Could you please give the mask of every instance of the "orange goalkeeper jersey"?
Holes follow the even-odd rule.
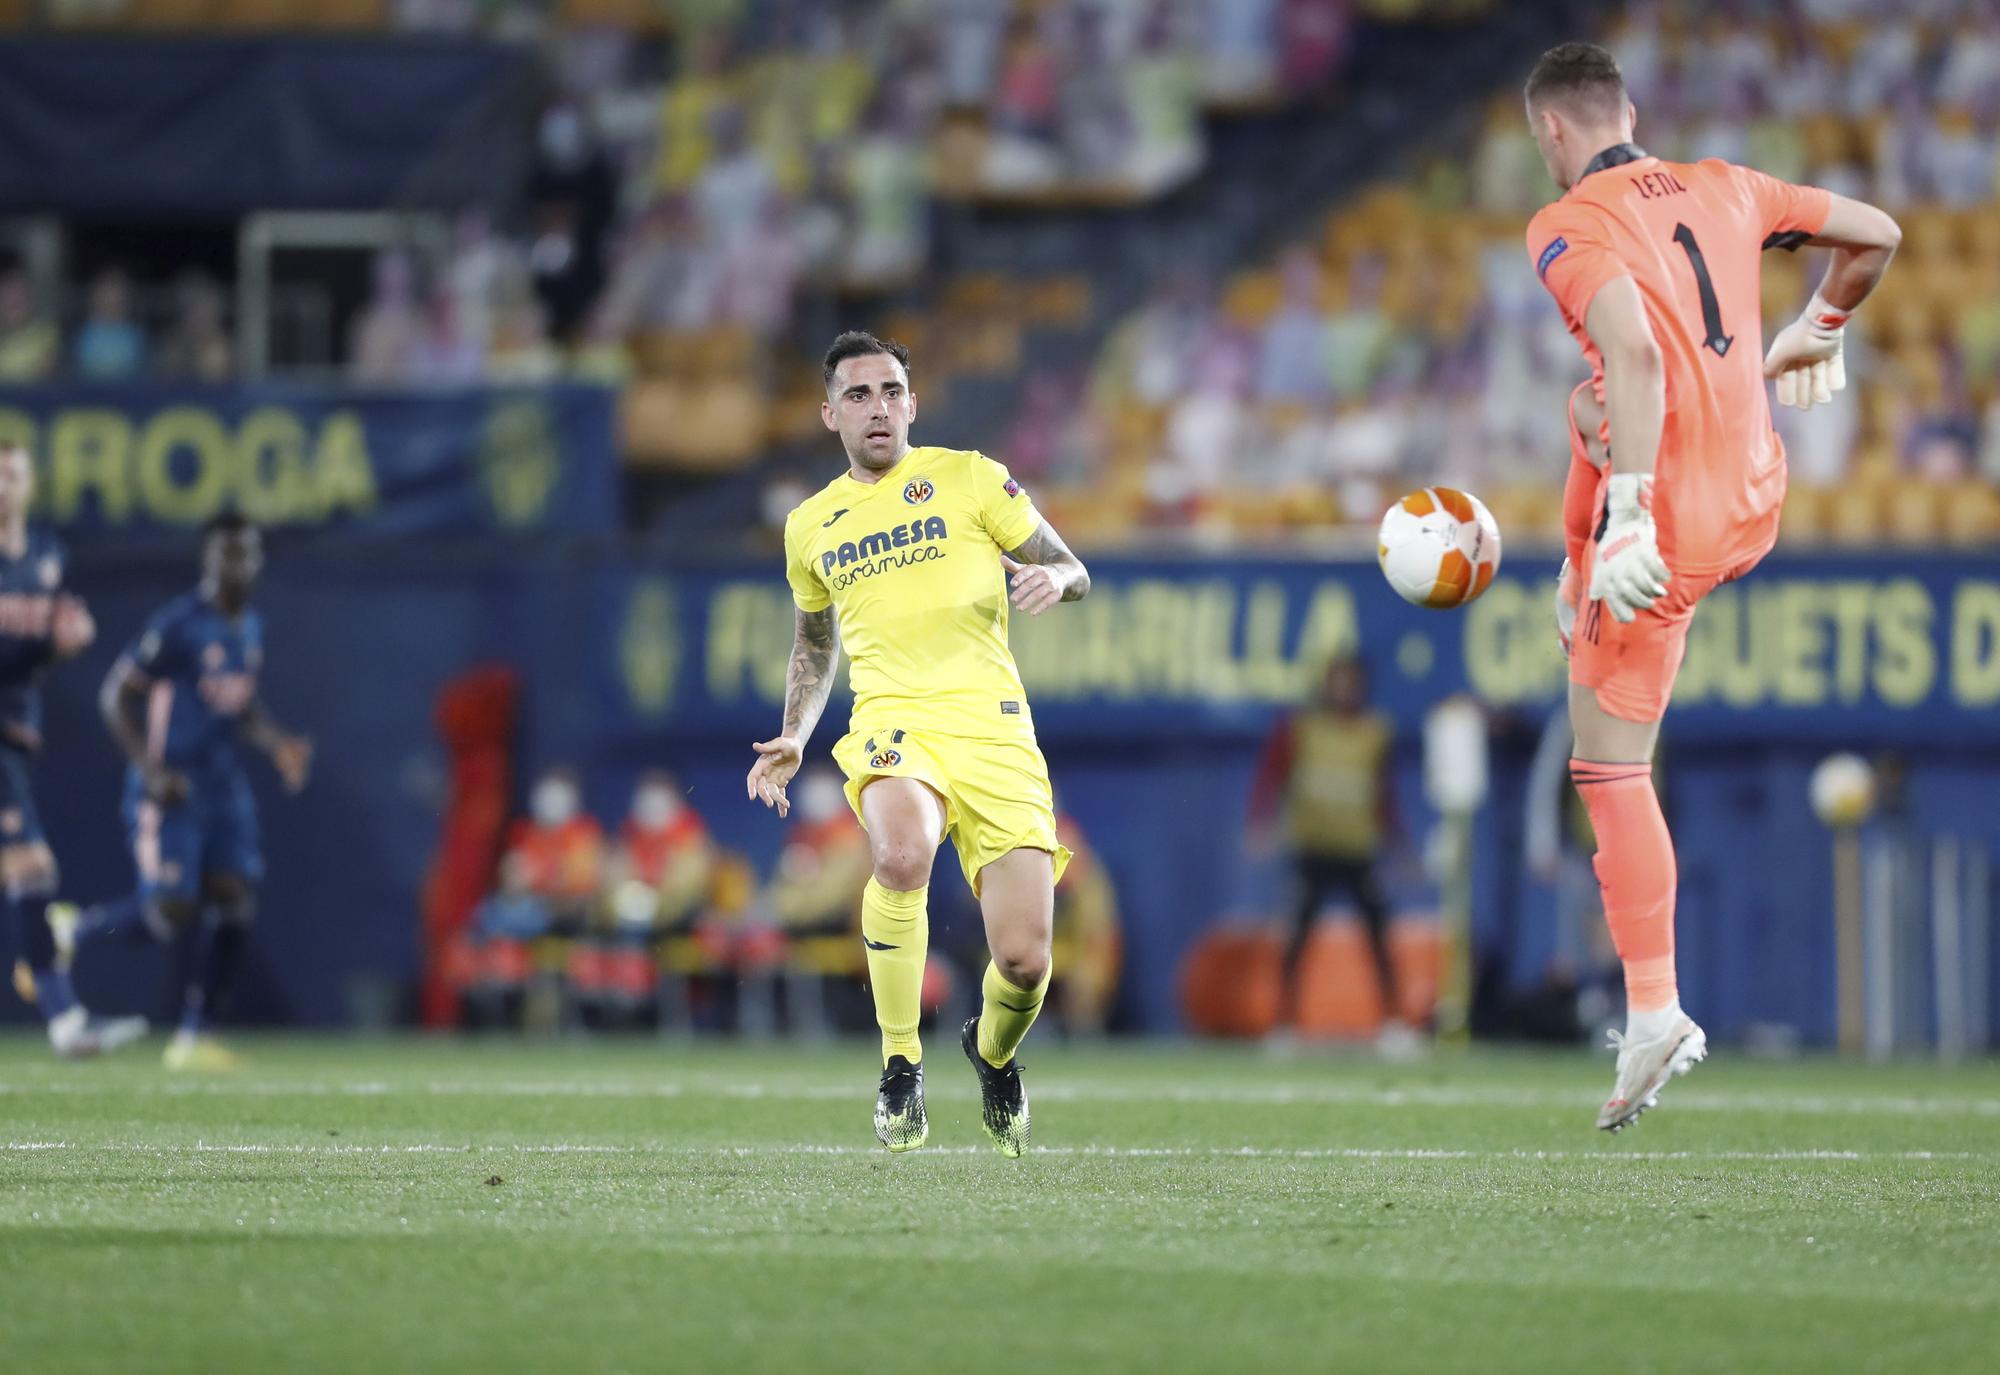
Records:
[[[1694,574],[1722,572],[1766,551],[1774,539],[1785,486],[1784,449],[1771,424],[1762,366],[1760,255],[1768,247],[1795,248],[1822,229],[1831,208],[1828,191],[1791,184],[1722,160],[1670,164],[1628,143],[1600,153],[1566,195],[1537,213],[1527,231],[1528,254],[1590,364],[1597,397],[1603,398],[1603,360],[1584,323],[1596,291],[1621,275],[1634,279],[1665,361],[1665,421],[1655,472],[1653,506],[1662,554],[1672,569]]]

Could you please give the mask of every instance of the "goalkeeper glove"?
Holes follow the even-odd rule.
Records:
[[[1566,557],[1558,573],[1555,600],[1555,607],[1559,645],[1566,660],[1571,656],[1574,625],[1579,609],[1579,592],[1577,572]]]
[[[1605,603],[1617,621],[1627,623],[1665,593],[1670,574],[1658,550],[1656,529],[1651,510],[1653,480],[1650,474],[1614,473],[1607,481],[1607,516],[1594,565],[1588,596]]]
[[[1816,291],[1804,314],[1775,337],[1765,361],[1765,375],[1776,380],[1776,399],[1780,406],[1794,406],[1803,411],[1831,401],[1833,393],[1843,390],[1846,382],[1842,345],[1843,331],[1852,313],[1831,307]]]

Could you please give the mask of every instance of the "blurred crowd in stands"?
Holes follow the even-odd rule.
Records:
[[[697,4],[490,5],[462,0],[398,0],[385,19],[409,31],[487,33],[540,43],[554,94],[540,119],[525,212],[504,225],[483,211],[462,216],[442,262],[386,251],[343,354],[357,379],[425,384],[538,381],[571,372],[612,381],[676,355],[649,339],[737,332],[768,341],[793,321],[799,294],[864,294],[910,283],[925,265],[932,203],[938,197],[1023,198],[1033,203],[1139,201],[1187,178],[1200,166],[1202,104],[1263,105],[1320,82],[1341,52],[1351,0],[946,0],[718,0]],[[157,321],[138,320],[121,274],[104,272],[66,312],[8,297],[6,378],[182,376],[180,335],[206,327],[224,343],[200,352],[203,379],[230,373],[222,306],[211,281],[185,282]],[[67,347],[56,336],[59,313],[76,320]]]
[[[161,291],[158,327],[149,329],[135,303],[134,286],[122,270],[106,268],[86,283],[75,325],[65,332],[59,316],[23,269],[17,266],[0,271],[0,383],[29,383],[62,375],[84,381],[121,381],[145,375],[184,383],[225,381],[234,374],[234,342],[228,327],[229,297],[212,277],[190,268]]]
[[[1435,480],[1478,490],[1511,535],[1554,535],[1565,444],[1563,399],[1582,365],[1525,260],[1524,223],[1554,193],[1522,118],[1516,71],[1493,71],[1484,123],[1443,118],[1393,179],[1331,186],[1317,223],[1292,223],[1257,260],[1163,270],[1134,310],[1108,300],[1085,263],[978,270],[933,261],[941,205],[1000,202],[1022,217],[1149,202],[1203,170],[1205,121],[1316,100],[1340,133],[1339,77],[1362,21],[1477,15],[1489,0],[578,0],[552,6],[447,0],[343,0],[340,8],[406,29],[480,33],[537,44],[549,78],[524,206],[463,211],[436,253],[385,251],[338,351],[349,376],[369,383],[533,382],[574,375],[624,387],[621,440],[628,462],[702,476],[763,466],[767,510],[781,515],[807,477],[797,445],[819,444],[810,343],[842,325],[867,323],[914,346],[933,425],[959,380],[1006,390],[969,435],[1015,468],[1075,539],[1260,539],[1369,529],[1396,491]],[[1849,399],[1778,420],[1795,464],[1790,534],[1853,543],[1987,540],[2000,531],[2000,262],[2000,7],[1991,0],[1669,0],[1629,6],[1606,35],[1626,68],[1644,147],[1669,158],[1725,157],[1883,203],[1906,227],[1903,259],[1850,333]],[[229,298],[199,274],[136,291],[108,269],[65,298],[17,272],[0,277],[0,379],[230,376]],[[1766,315],[1773,329],[1810,295],[1817,254],[1766,255]],[[1036,362],[1037,330],[1077,344],[1058,366]]]
[[[820,764],[805,771],[791,788],[796,814],[773,870],[761,878],[748,858],[719,847],[672,774],[653,770],[637,780],[625,818],[609,833],[583,806],[583,780],[569,767],[553,767],[537,779],[529,795],[529,813],[513,825],[495,884],[450,957],[452,975],[470,1025],[548,1031],[568,1028],[824,1032],[872,1027],[859,922],[861,894],[873,866],[868,845],[832,768]],[[1116,893],[1073,818],[1063,815],[1058,831],[1075,856],[1056,892],[1055,941],[1059,972],[1049,1006],[1068,1035],[1103,1032],[1117,993],[1122,951]],[[976,972],[986,958],[975,934],[959,951],[949,939],[933,940],[925,1006],[955,1008],[961,996],[976,999]],[[976,915],[952,929],[977,931]]]
[[[1411,176],[1331,207],[1317,231],[1218,285],[1191,275],[1162,281],[1151,301],[1116,328],[1068,434],[1027,445],[1028,455],[1055,454],[1049,476],[1088,495],[1077,516],[1109,525],[1181,525],[1231,536],[1262,529],[1372,524],[1399,489],[1436,480],[1481,491],[1506,529],[1556,530],[1567,392],[1584,373],[1573,344],[1525,261],[1522,234],[1530,214],[1554,195],[1509,80],[1494,96],[1483,129],[1468,146],[1443,150]],[[1848,334],[1850,396],[1834,406],[1778,415],[1798,491],[1786,510],[1789,532],[1853,540],[1991,540],[2000,528],[2000,220],[2000,5],[1809,0],[1787,5],[1638,4],[1609,38],[1630,83],[1642,146],[1668,159],[1725,158],[1884,204],[1904,222],[1906,245],[1885,289]],[[1817,263],[1774,251],[1765,258],[1765,317],[1773,330],[1802,306],[1817,279]]]

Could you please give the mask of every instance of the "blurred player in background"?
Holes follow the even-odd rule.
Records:
[[[862,928],[885,1060],[874,1118],[877,1137],[894,1152],[916,1149],[927,1137],[918,1028],[928,935],[927,895],[935,849],[948,834],[982,910],[989,950],[981,1013],[964,1024],[960,1043],[981,1081],[984,1127],[1003,1155],[1019,1156],[1029,1142],[1030,1114],[1014,1052],[1040,1011],[1049,981],[1053,892],[1069,858],[1057,835],[1051,787],[1007,639],[1008,604],[1034,615],[1088,593],[1089,575],[1003,467],[978,453],[908,445],[916,410],[904,347],[859,331],[836,338],[824,359],[822,422],[843,441],[848,469],[792,512],[786,524],[787,573],[798,611],[780,736],[757,744],[747,793],[787,814],[787,787],[828,696],[842,639],[849,647],[854,698],[850,732],[832,751],[847,778],[847,796],[869,834],[874,871],[864,891]]]
[[[1270,830],[1282,815],[1294,877],[1293,901],[1285,941],[1281,978],[1296,1016],[1304,1000],[1299,984],[1303,953],[1323,907],[1333,896],[1349,896],[1363,919],[1384,1009],[1382,1036],[1386,1049],[1401,1050],[1411,1047],[1415,1035],[1399,1015],[1402,1008],[1389,939],[1389,908],[1380,875],[1380,857],[1397,824],[1389,765],[1394,731],[1386,714],[1370,705],[1368,669],[1359,657],[1344,652],[1327,663],[1317,700],[1278,720],[1266,744],[1252,789],[1250,816],[1256,850],[1275,849]]]
[[[312,758],[312,742],[277,725],[256,692],[263,656],[262,620],[249,603],[264,561],[260,531],[241,517],[227,513],[210,521],[203,534],[201,585],[158,611],[110,670],[100,698],[105,724],[130,762],[124,809],[140,882],[136,895],[58,919],[75,947],[117,936],[171,942],[180,931],[195,931],[195,952],[180,1025],[164,1056],[169,1069],[228,1069],[236,1057],[209,1034],[210,1018],[233,984],[255,909],[256,888],[264,873],[255,804],[238,746],[245,741],[268,755],[289,793],[305,786]]]
[[[841,995],[850,984],[858,988],[866,969],[866,949],[856,950],[860,933],[860,899],[873,868],[870,844],[845,800],[842,776],[830,766],[816,765],[803,769],[787,792],[792,798],[793,826],[780,855],[765,897],[786,939],[787,1012],[793,1027],[815,1037],[827,1035],[836,1027]]]
[[[1072,856],[1055,891],[1052,952],[1053,979],[1051,992],[1064,1034],[1073,1037],[1096,1037],[1105,1031],[1116,1000],[1124,953],[1116,889],[1076,818],[1064,811],[1057,816],[1057,834]]]
[[[1606,918],[1624,966],[1628,1009],[1613,1092],[1598,1116],[1598,1127],[1617,1132],[1653,1104],[1667,1079],[1705,1057],[1705,1034],[1679,1005],[1674,958],[1675,855],[1650,777],[1650,761],[1696,605],[1708,591],[1749,571],[1774,545],[1786,482],[1783,446],[1772,428],[1763,379],[1776,378],[1779,404],[1823,405],[1845,384],[1841,334],[1852,312],[1877,285],[1901,238],[1893,219],[1871,206],[1721,161],[1667,164],[1633,143],[1635,113],[1613,55],[1595,44],[1569,43],[1545,53],[1526,82],[1526,112],[1550,174],[1567,194],[1535,215],[1526,234],[1529,257],[1582,349],[1605,408],[1609,471],[1597,482],[1587,460],[1573,461],[1570,483],[1595,486],[1585,521],[1569,527],[1572,595],[1582,595],[1571,643],[1572,773],[1595,828]],[[1825,276],[1802,317],[1779,333],[1760,367],[1760,253],[1808,244],[1835,249]]]
[[[82,600],[63,591],[64,553],[53,536],[26,523],[35,485],[32,457],[18,441],[0,441],[0,875],[16,950],[15,983],[18,994],[41,1010],[53,1049],[62,1056],[77,1057],[114,1049],[145,1033],[144,1018],[93,1019],[78,1001],[47,914],[58,883],[58,867],[41,829],[32,790],[31,761],[41,748],[40,680],[50,664],[76,657],[93,643],[96,626]]]

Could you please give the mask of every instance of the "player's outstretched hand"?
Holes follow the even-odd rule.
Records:
[[[762,800],[767,807],[775,807],[781,818],[789,815],[788,783],[798,771],[802,762],[802,744],[796,737],[782,736],[763,742],[754,742],[752,748],[760,757],[750,770],[747,779],[747,796],[752,800]]]
[[[1765,361],[1765,375],[1775,380],[1776,403],[1808,411],[1815,404],[1827,404],[1846,384],[1842,340],[1849,313],[1828,307],[1816,294],[1804,313],[1775,337]]]
[[[51,625],[51,636],[55,657],[59,660],[70,659],[86,650],[95,639],[96,629],[94,619],[81,598],[65,593],[55,598]]]
[[[1602,600],[1618,622],[1631,622],[1640,611],[1665,594],[1670,574],[1658,551],[1657,534],[1651,511],[1651,475],[1616,473],[1608,481],[1607,518],[1594,562],[1589,594],[1592,600]]]
[[[287,792],[295,795],[304,788],[309,778],[314,751],[313,741],[303,736],[285,736],[277,741],[272,750],[272,761]]]
[[[1064,589],[1062,580],[1054,569],[1044,565],[1024,565],[1002,553],[1001,561],[1011,583],[1010,600],[1013,606],[1032,615],[1037,615],[1061,602]]]

